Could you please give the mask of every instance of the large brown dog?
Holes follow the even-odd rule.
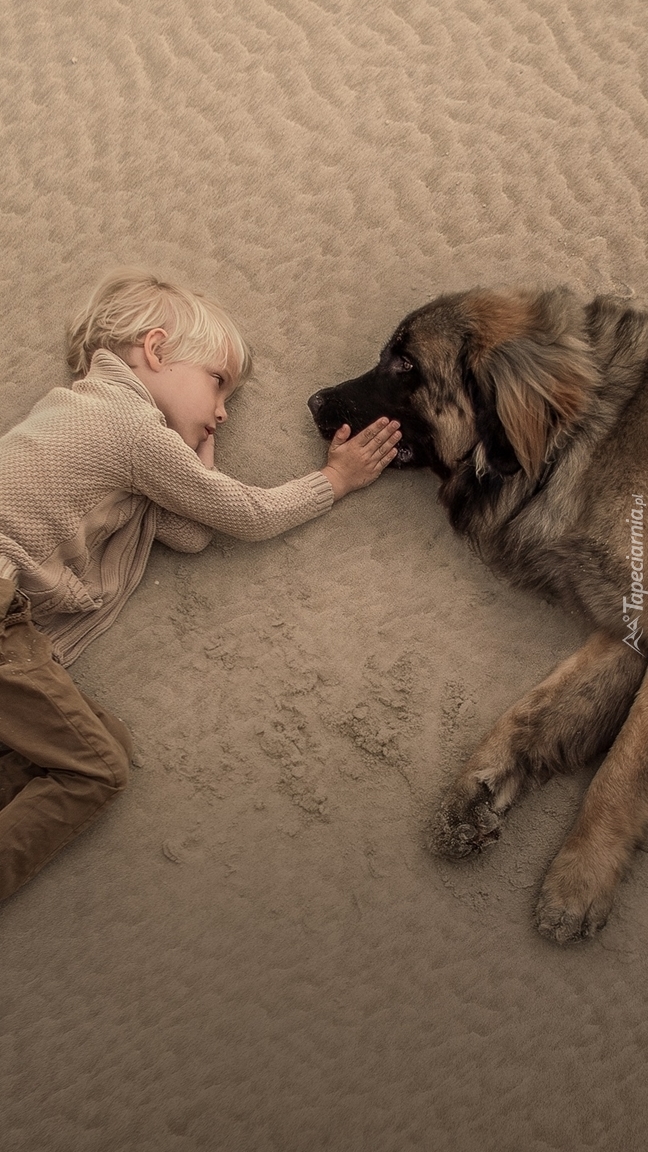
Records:
[[[529,782],[543,782],[554,772],[573,769],[607,752],[587,792],[576,823],[545,877],[536,910],[539,931],[560,942],[591,935],[605,923],[618,883],[648,828],[648,678],[644,679],[648,646],[642,643],[644,598],[644,517],[648,487],[648,314],[601,296],[583,308],[564,288],[537,294],[475,291],[443,296],[405,318],[381,354],[378,365],[364,376],[314,394],[308,404],[325,438],[346,421],[355,432],[383,414],[400,420],[403,434],[395,466],[430,466],[441,478],[439,497],[453,523],[489,565],[522,586],[538,588],[589,619],[595,631],[587,643],[506,713],[482,741],[451,787],[430,837],[430,846],[453,859],[474,853],[498,838],[501,818]]]

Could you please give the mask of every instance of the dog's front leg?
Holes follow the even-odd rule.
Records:
[[[547,678],[506,712],[479,745],[454,782],[429,830],[428,843],[431,850],[452,858],[465,857],[497,840],[501,816],[508,810],[526,784],[544,782],[556,771],[574,769],[609,748],[624,720],[645,671],[646,663],[637,653],[605,632],[597,632],[574,654],[558,665]]]
[[[536,923],[542,934],[561,943],[593,935],[606,922],[618,883],[628,868],[635,849],[643,842],[648,825],[648,677],[641,685],[627,718],[608,754],[589,787],[572,831],[549,869],[542,888],[536,911]]]

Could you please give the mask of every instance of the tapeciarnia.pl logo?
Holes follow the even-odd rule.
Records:
[[[646,505],[642,494],[633,494],[633,505],[629,517],[625,520],[630,526],[630,553],[625,557],[630,561],[631,571],[631,591],[629,597],[623,596],[623,621],[627,627],[627,634],[622,641],[642,655],[639,643],[644,631],[639,625],[644,605],[643,597],[648,595],[648,590],[643,588],[644,570],[644,510]]]

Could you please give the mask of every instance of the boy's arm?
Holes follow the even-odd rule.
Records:
[[[135,443],[132,459],[132,481],[134,489],[179,518],[186,519],[244,540],[258,540],[270,538],[326,512],[334,501],[333,489],[327,478],[319,471],[277,487],[267,489],[246,485],[219,471],[207,469],[195,453],[176,432],[159,424],[147,421]]]
[[[200,523],[177,515],[162,507],[158,508],[155,538],[165,545],[176,551],[187,553],[197,553],[205,549],[213,538],[214,530]]]
[[[349,426],[345,425],[336,432],[328,451],[328,462],[322,470],[270,489],[245,485],[215,469],[211,470],[177,433],[157,422],[144,424],[133,448],[132,473],[134,489],[177,516],[189,519],[242,539],[251,541],[271,538],[328,511],[335,500],[374,481],[397,454],[396,445],[401,435],[397,422],[382,417],[353,437]]]

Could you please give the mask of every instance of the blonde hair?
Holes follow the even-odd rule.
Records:
[[[155,328],[162,328],[169,334],[162,346],[163,357],[170,362],[188,362],[207,367],[220,366],[236,383],[245,380],[252,371],[251,354],[233,321],[216,302],[137,268],[120,268],[110,273],[97,285],[85,307],[75,316],[67,330],[67,360],[74,374],[87,374],[93,354],[98,348],[105,348],[125,358],[129,348],[142,343],[147,332]]]

